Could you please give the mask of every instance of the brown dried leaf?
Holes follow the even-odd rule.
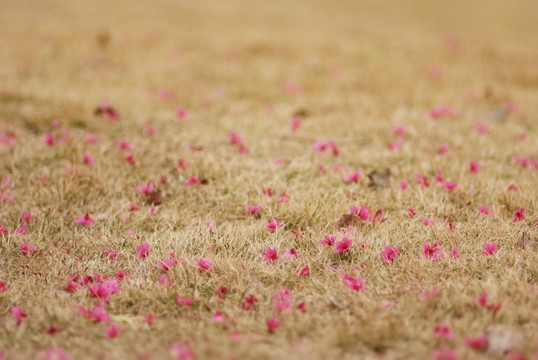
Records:
[[[509,329],[501,325],[497,325],[492,327],[488,330],[486,334],[488,339],[488,347],[487,352],[492,355],[498,356],[503,355],[511,351],[519,350],[524,343],[525,337],[523,332]]]
[[[362,222],[358,215],[354,214],[344,214],[338,219],[336,224],[337,228],[346,228],[349,226],[357,226],[362,225]]]
[[[527,232],[523,232],[521,237],[518,243],[518,247],[522,249],[530,249],[533,247],[534,243],[533,238],[532,240],[530,236]]]
[[[105,104],[101,104],[94,109],[94,114],[97,116],[102,116],[106,115],[114,117],[118,117],[118,113],[114,107],[109,104],[103,103]]]
[[[310,115],[309,111],[303,108],[299,108],[295,110],[292,115],[294,117],[298,117],[305,118],[309,116]]]
[[[372,187],[377,190],[378,189],[385,188],[389,186],[390,184],[390,179],[391,173],[390,169],[376,169],[368,174],[370,181],[369,187]]]
[[[165,197],[163,192],[159,189],[155,189],[147,195],[146,200],[148,204],[157,206],[161,204],[165,201]]]
[[[111,36],[109,32],[105,30],[98,33],[96,37],[96,40],[98,44],[101,48],[105,48],[109,45],[111,38]]]
[[[351,192],[351,191],[347,193],[346,192],[346,197],[350,199],[355,200],[357,199],[357,194],[355,192]]]

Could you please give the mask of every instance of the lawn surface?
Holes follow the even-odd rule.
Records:
[[[537,1],[355,1],[285,0],[181,1],[71,1],[0,1],[0,346],[5,359],[327,359],[388,358],[483,359],[521,356],[538,359],[538,18]]]

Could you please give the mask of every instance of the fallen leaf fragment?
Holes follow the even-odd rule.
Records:
[[[337,228],[346,228],[349,226],[358,226],[362,224],[362,222],[358,215],[354,214],[344,214],[338,219],[336,224]]]
[[[389,186],[390,185],[390,181],[391,171],[388,169],[376,169],[368,174],[370,181],[369,187],[372,187],[377,190],[378,189],[385,188]]]
[[[533,238],[532,240],[530,236],[527,232],[523,232],[521,237],[518,243],[518,247],[522,249],[530,249],[533,247],[534,243]]]

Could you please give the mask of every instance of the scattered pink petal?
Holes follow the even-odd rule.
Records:
[[[262,206],[263,205],[246,205],[245,208],[249,213],[253,215],[257,213],[257,212],[261,210]]]
[[[445,143],[439,147],[437,151],[438,154],[443,155],[449,150],[449,145],[446,143]]]
[[[136,247],[137,257],[144,259],[149,255],[150,249],[150,244],[147,242],[146,242],[142,245],[137,245]]]
[[[346,273],[343,278],[344,281],[349,289],[353,291],[363,291],[365,286],[365,279],[363,278],[354,278],[350,276],[350,275]]]
[[[142,320],[143,323],[150,324],[154,323],[157,319],[157,316],[151,314],[146,314]]]
[[[182,297],[178,295],[177,297],[176,295],[176,299],[179,305],[180,305],[183,307],[189,307],[194,301],[194,299],[192,298],[182,298]]]
[[[435,349],[431,351],[431,356],[433,360],[457,360],[458,356],[456,351],[451,349]]]
[[[46,331],[47,334],[52,335],[58,332],[59,330],[60,332],[60,329],[53,325],[51,325]]]
[[[71,360],[72,358],[70,355],[63,350],[59,348],[49,347],[43,356],[42,360]]]
[[[197,262],[197,263],[200,269],[205,271],[210,272],[212,271],[212,260],[209,258],[198,258],[194,260]]]
[[[465,336],[465,346],[466,346],[475,350],[484,351],[485,351],[487,347],[488,339],[486,335],[482,335],[476,338],[473,338]]]
[[[400,150],[404,143],[404,139],[401,137],[400,137],[396,139],[396,141],[388,145],[388,149],[391,151],[396,151]]]
[[[273,333],[281,324],[277,320],[275,317],[271,317],[271,318],[266,320],[266,325],[269,333]]]
[[[436,218],[432,219],[426,218],[422,218],[422,221],[425,226],[431,226],[435,225],[438,221],[440,219]]]
[[[284,225],[284,223],[282,222],[277,222],[276,219],[273,218],[271,221],[267,222],[266,223],[266,228],[271,232],[276,232],[276,230]]]
[[[514,217],[513,222],[519,222],[525,219],[526,218],[524,214],[524,208],[522,207],[514,212]]]
[[[21,218],[25,223],[29,223],[30,222],[34,219],[35,219],[35,214],[30,214],[28,211],[24,210],[21,214]]]
[[[424,242],[423,244],[423,248],[424,248],[422,256],[427,259],[430,259],[434,261],[438,261],[444,257],[444,255],[441,250],[438,246],[438,242],[437,241],[432,244],[431,246],[429,243]]]
[[[293,249],[289,249],[285,250],[284,254],[284,258],[288,260],[294,260],[298,258],[299,256],[299,250],[295,249],[291,248]]]
[[[215,232],[214,231],[215,225],[210,219],[207,219],[206,222],[206,226],[208,227],[208,231],[211,233]]]
[[[393,134],[400,137],[405,137],[407,134],[407,132],[404,126],[400,124],[399,125],[395,125],[392,130],[392,134]]]
[[[115,279],[111,280],[108,280],[104,282],[100,283],[96,283],[92,285],[88,284],[87,288],[91,296],[103,301],[107,301],[111,295],[118,293],[120,290],[119,281]]]
[[[11,178],[8,176],[7,176],[2,179],[2,182],[0,186],[2,189],[6,189],[10,187],[11,183]]]
[[[281,203],[282,202],[288,202],[290,199],[290,195],[286,194],[288,193],[285,193],[285,192],[281,194],[277,200],[277,202]]]
[[[93,165],[95,162],[94,158],[86,153],[83,153],[83,163],[89,165]]]
[[[22,235],[26,232],[27,228],[26,225],[23,225],[19,227],[15,230],[14,234],[17,235]]]
[[[46,133],[44,136],[43,141],[45,144],[46,145],[50,147],[54,145],[56,141],[53,135],[49,133]]]
[[[243,142],[243,137],[236,132],[232,130],[231,132],[230,130],[229,136],[230,142],[235,145],[241,145]]]
[[[300,91],[301,93],[301,88],[299,84],[292,82],[286,82],[284,85],[284,92],[294,95],[299,93]]]
[[[212,318],[212,321],[216,323],[221,323],[225,321],[225,318],[223,314],[219,311],[217,311]]]
[[[441,325],[436,326],[434,330],[434,333],[437,338],[442,338],[446,340],[452,340],[454,339],[454,335],[450,330],[448,326],[440,324]]]
[[[469,165],[469,171],[472,173],[478,173],[481,167],[482,166],[480,162],[472,160],[470,160]]]
[[[442,78],[444,74],[444,70],[442,66],[437,64],[433,64],[428,70],[428,74],[434,79],[438,79]]]
[[[176,343],[171,346],[169,350],[170,355],[172,355],[175,359],[180,360],[191,360],[196,358],[196,354],[195,353],[189,346],[182,344]]]
[[[78,312],[93,320],[97,322],[109,323],[110,319],[109,315],[106,311],[103,304],[99,305],[97,305],[94,309],[90,310],[85,308],[82,305],[77,308]]]
[[[151,182],[146,185],[142,185],[138,186],[138,192],[143,194],[147,196],[154,190],[154,184]]]
[[[327,146],[326,143],[320,140],[316,140],[313,145],[317,152],[321,152],[320,153],[325,151]]]
[[[23,254],[23,255],[27,255],[31,256],[36,249],[36,247],[34,246],[28,246],[28,244],[25,240],[19,247]]]
[[[272,248],[268,246],[265,248],[265,252],[263,254],[263,260],[267,263],[273,263],[277,261],[278,259],[278,254],[276,248]]]
[[[188,109],[178,106],[175,110],[176,115],[179,120],[183,120],[186,119],[189,113]]]
[[[300,128],[301,124],[301,119],[297,117],[292,117],[289,121],[291,131],[296,131]]]
[[[86,214],[78,218],[76,222],[77,224],[88,227],[91,227],[95,221],[94,218],[93,220],[87,212]]]
[[[297,269],[297,273],[302,277],[311,275],[310,274],[310,270],[308,265],[303,267],[298,270]]]
[[[455,115],[455,113],[453,109],[447,106],[438,106],[434,108],[433,108],[429,113],[430,118],[435,120],[438,119],[447,117],[451,117]]]
[[[430,185],[428,178],[418,173],[415,173],[414,176],[415,179],[419,185],[424,188],[427,187],[431,186]]]
[[[245,297],[246,304],[245,302],[243,305],[243,309],[245,310],[249,310],[256,305],[254,304],[259,301],[254,295],[251,294]]]
[[[109,259],[111,261],[109,262],[114,262],[118,257],[119,252],[117,251],[119,250],[112,250],[112,251],[107,248],[105,248],[104,255],[104,257]]]
[[[115,140],[115,144],[121,149],[127,151],[131,151],[133,150],[133,146],[126,140]]]
[[[132,154],[130,154],[126,156],[125,157],[126,162],[133,166],[136,164],[136,160],[135,162],[134,155]]]
[[[16,144],[17,142],[17,138],[18,138],[17,134],[13,133],[0,133],[0,144],[7,146],[12,146]]]
[[[327,150],[331,152],[334,156],[338,156],[340,152],[340,151],[335,141],[333,140],[329,140],[327,143]]]
[[[177,164],[178,168],[183,169],[183,170],[187,168],[190,164],[188,160],[183,158],[180,158],[177,162]]]
[[[330,235],[324,234],[324,239],[319,241],[319,243],[325,245],[329,246],[333,246],[335,242],[336,238],[336,235]]]
[[[101,102],[95,111],[96,116],[101,116],[110,121],[111,122],[115,122],[119,120],[119,115],[117,112],[110,103],[106,102]]]
[[[347,252],[352,244],[352,240],[345,236],[339,241],[335,242],[335,245],[334,252],[337,253]]]
[[[185,186],[194,185],[200,185],[202,182],[195,176],[191,176],[191,177],[184,181],[183,185]]]
[[[384,251],[380,253],[381,258],[384,260],[388,263],[393,262],[395,258],[399,253],[400,251],[400,247],[397,247],[393,248],[388,245],[386,245]]]
[[[439,288],[436,286],[431,289],[433,290],[424,290],[420,295],[422,298],[427,299],[437,295],[439,292]]]
[[[487,125],[485,123],[481,122],[477,122],[475,125],[475,128],[478,133],[482,135],[484,135],[489,133],[489,129]]]
[[[360,178],[362,173],[361,169],[358,169],[358,170],[352,173],[345,177],[344,176],[344,181],[347,182],[352,182],[356,183],[358,182]]]
[[[488,216],[493,214],[493,210],[490,210],[488,206],[487,205],[483,205],[478,207],[478,211],[482,214]]]
[[[483,245],[484,251],[483,249],[482,253],[484,256],[489,256],[494,255],[496,254],[498,250],[497,245],[495,242],[490,242],[492,243],[484,243]]]
[[[459,185],[458,182],[452,182],[446,181],[441,185],[441,187],[445,188],[450,192],[454,191],[458,186]]]
[[[157,130],[150,124],[145,124],[142,128],[143,133],[146,135],[150,136],[154,136],[157,132]]]
[[[13,318],[15,321],[17,326],[20,326],[22,322],[22,319],[27,317],[27,314],[21,310],[20,306],[14,306],[10,308],[10,312],[12,313]]]
[[[485,308],[495,313],[496,312],[500,309],[502,304],[501,302],[488,304],[487,302],[488,296],[487,292],[483,291],[480,295],[475,301],[475,304],[479,307]]]
[[[122,327],[118,324],[110,324],[110,326],[104,330],[105,335],[109,338],[114,338],[118,336],[120,332],[121,328]]]

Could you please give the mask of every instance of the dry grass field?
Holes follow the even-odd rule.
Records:
[[[108,1],[0,0],[0,359],[482,359],[538,359],[538,2],[530,0],[425,1],[351,0]]]

